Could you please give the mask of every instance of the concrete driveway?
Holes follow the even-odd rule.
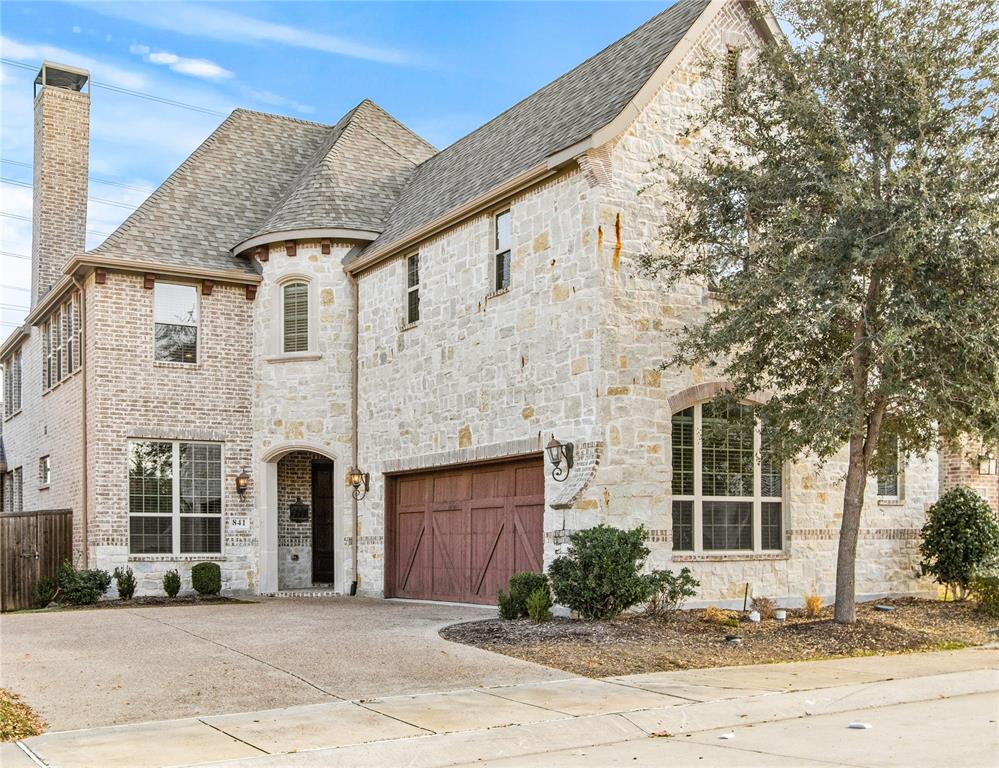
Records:
[[[8,614],[0,618],[0,686],[17,692],[57,730],[332,702],[340,700],[559,679],[569,676],[555,670],[440,639],[437,634],[442,625],[492,616],[495,609],[351,598],[277,598],[237,604]]]

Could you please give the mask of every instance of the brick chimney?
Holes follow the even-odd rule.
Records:
[[[35,306],[63,275],[63,268],[70,258],[84,252],[87,213],[90,97],[88,71],[45,61],[35,80],[32,239],[31,306]]]

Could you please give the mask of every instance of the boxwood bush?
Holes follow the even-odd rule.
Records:
[[[86,605],[96,603],[110,586],[111,578],[107,571],[97,569],[87,570],[78,570],[67,560],[60,568],[57,578],[60,602],[76,605]]]
[[[136,580],[131,568],[127,566],[123,568],[119,567],[115,569],[113,574],[116,584],[119,598],[123,600],[129,600],[133,597],[136,587]]]
[[[166,572],[163,577],[163,588],[168,597],[172,598],[176,597],[180,590],[181,586],[181,579],[179,573],[174,569]]]
[[[920,551],[922,556],[921,568],[924,575],[932,575],[937,582],[948,586],[956,596],[963,598],[975,575],[995,565],[999,555],[999,525],[986,500],[968,486],[957,486],[944,494],[927,512],[927,521],[921,531]]]
[[[571,534],[568,554],[558,558],[550,565],[549,574],[556,602],[572,609],[585,619],[602,619],[613,618],[628,608],[646,601],[662,582],[657,574],[642,574],[641,570],[650,551],[645,545],[646,532],[643,526],[627,531],[602,524]]]
[[[525,571],[513,574],[510,579],[507,592],[500,590],[498,600],[500,617],[509,620],[528,617],[528,600],[533,592],[540,590],[550,591],[549,578],[543,573]]]
[[[202,595],[218,595],[221,590],[221,574],[219,564],[212,562],[203,562],[194,565],[191,572],[192,578],[192,585],[196,592]]]

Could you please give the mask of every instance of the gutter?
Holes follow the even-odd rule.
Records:
[[[65,268],[66,273],[72,273],[81,268],[104,268],[116,270],[180,277],[207,279],[222,283],[256,285],[262,283],[262,277],[258,274],[241,270],[224,270],[182,265],[103,257],[86,254],[73,258]]]
[[[80,316],[78,320],[81,330],[80,350],[82,386],[81,400],[82,404],[82,484],[81,507],[82,568],[87,570],[89,561],[88,460],[88,422],[87,355],[86,351],[87,337],[87,328],[86,291],[84,285],[74,277],[73,282],[80,292]]]
[[[378,231],[347,228],[329,227],[319,227],[315,228],[300,228],[274,231],[257,235],[240,242],[230,250],[235,257],[258,246],[280,243],[289,240],[304,240],[327,239],[334,241],[355,241],[372,242],[379,235]]]
[[[358,412],[359,324],[359,285],[357,276],[348,271],[347,275],[352,286],[353,304],[351,365],[351,405],[352,467],[357,467],[359,454],[358,443]],[[352,596],[356,596],[358,584],[358,553],[359,519],[358,502],[357,498],[352,498],[352,506],[353,526],[351,539],[352,547],[352,573],[353,579],[348,593]]]

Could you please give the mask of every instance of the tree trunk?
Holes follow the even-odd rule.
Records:
[[[855,580],[856,552],[860,520],[867,480],[868,463],[864,436],[855,434],[851,437],[849,445],[849,462],[844,495],[843,511],[839,541],[836,577],[836,588],[834,617],[836,622],[842,624],[850,624],[855,622]]]

